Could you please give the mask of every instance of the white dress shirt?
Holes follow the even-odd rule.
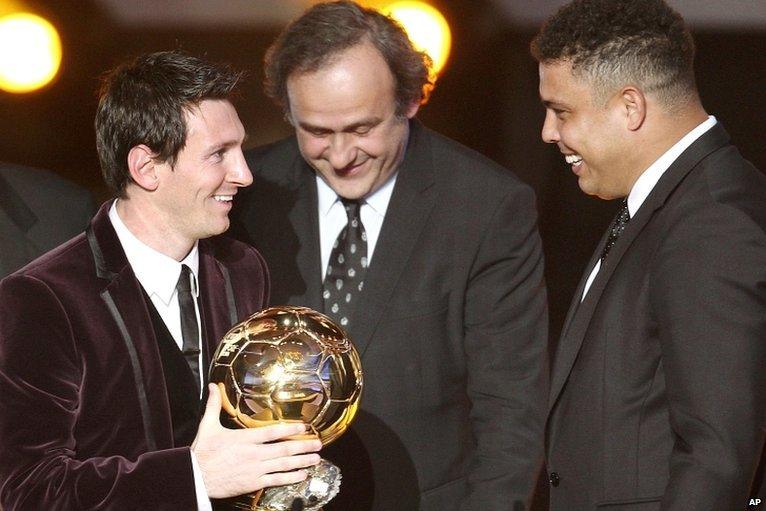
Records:
[[[345,209],[338,196],[318,174],[316,178],[318,198],[318,209],[322,279],[326,273],[333,245],[343,228],[347,225],[348,219]],[[398,174],[394,174],[377,190],[361,202],[360,215],[367,238],[367,253],[368,267],[371,263],[373,254],[382,226]]]
[[[664,173],[687,148],[715,125],[717,121],[713,115],[707,119],[684,136],[653,163],[641,174],[634,184],[628,196],[627,202],[630,218],[634,217],[643,203]],[[601,266],[600,258],[596,263],[587,280],[582,294],[581,301],[584,299]]]
[[[138,239],[127,227],[118,215],[116,207],[118,200],[114,200],[109,212],[109,217],[128,261],[137,279],[149,297],[180,350],[184,349],[181,329],[180,310],[176,287],[181,271],[182,265],[187,265],[191,271],[191,287],[200,335],[198,342],[201,347],[201,325],[198,302],[199,290],[197,283],[199,267],[199,257],[198,246],[196,242],[188,255],[180,262],[153,249]],[[194,453],[191,452],[196,497],[199,511],[212,511],[212,506],[206,491],[199,466]],[[200,389],[202,389],[204,372],[200,370]],[[202,354],[200,349],[199,366],[202,369]]]

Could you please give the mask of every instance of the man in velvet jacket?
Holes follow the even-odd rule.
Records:
[[[350,430],[322,452],[344,471],[340,493],[326,510],[451,510],[502,511],[526,509],[541,465],[547,369],[546,352],[547,321],[542,259],[533,192],[510,172],[469,149],[430,130],[413,119],[424,97],[424,87],[432,86],[424,56],[414,50],[402,29],[387,17],[349,2],[319,3],[286,29],[271,49],[266,68],[269,92],[283,105],[296,135],[247,155],[255,181],[238,204],[243,237],[262,249],[273,275],[272,303],[300,304],[335,314],[360,352],[365,378],[359,413]],[[346,233],[367,246],[356,267],[346,267],[348,281],[337,270],[359,253],[346,243],[333,247]],[[339,304],[331,300],[339,286],[344,291]],[[347,217],[357,207],[361,220]]]
[[[0,507],[9,510],[67,509],[166,510],[210,509],[210,498],[228,497],[305,478],[299,468],[318,461],[317,454],[302,454],[320,447],[319,440],[269,442],[304,431],[303,425],[279,425],[253,430],[227,430],[219,423],[220,397],[214,386],[200,424],[200,394],[205,394],[205,371],[217,343],[233,323],[266,306],[269,275],[257,250],[219,235],[229,227],[228,213],[237,190],[252,180],[240,148],[245,133],[229,98],[239,76],[182,53],[168,52],[142,56],[110,73],[102,89],[96,121],[97,143],[104,177],[118,198],[103,205],[86,231],[1,281],[0,292]],[[184,326],[192,315],[196,333]]]
[[[546,108],[542,139],[557,145],[585,193],[605,199],[623,199],[618,214],[587,267],[565,323],[553,364],[547,439],[547,449],[552,511],[617,510],[743,510],[758,500],[756,472],[766,433],[766,178],[737,152],[721,124],[705,112],[696,89],[693,70],[694,42],[681,17],[662,0],[578,0],[567,5],[551,18],[533,43],[533,52],[540,63],[540,96]]]

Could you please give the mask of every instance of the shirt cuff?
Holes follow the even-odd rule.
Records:
[[[196,498],[198,511],[212,511],[212,505],[207,493],[202,476],[201,471],[195,456],[194,452],[190,450],[193,472]]]

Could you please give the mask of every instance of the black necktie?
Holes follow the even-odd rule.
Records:
[[[191,269],[186,265],[182,265],[182,270],[176,287],[178,295],[183,343],[183,353],[195,378],[195,383],[198,390],[200,389],[200,379],[199,356],[200,352],[199,341],[199,330],[191,287]]]
[[[630,216],[627,203],[627,197],[622,201],[620,209],[610,229],[608,238],[602,252],[601,259],[602,263],[604,262],[608,254],[625,228],[630,219]]]
[[[367,237],[360,216],[360,202],[341,199],[347,215],[347,223],[340,233],[333,246],[328,265],[323,287],[324,310],[326,314],[335,320],[344,328],[348,328],[353,310],[354,301],[363,289],[363,281],[367,266]]]

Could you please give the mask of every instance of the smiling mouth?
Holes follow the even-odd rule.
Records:
[[[565,155],[565,160],[567,164],[572,165],[576,165],[580,164],[583,160],[582,156],[576,154],[573,154],[569,155]]]
[[[213,198],[217,201],[223,203],[229,203],[233,201],[233,199],[234,195],[214,195]]]

